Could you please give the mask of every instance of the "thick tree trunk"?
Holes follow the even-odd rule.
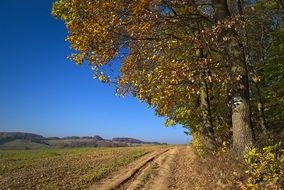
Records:
[[[247,149],[253,146],[254,138],[251,122],[250,112],[249,91],[248,75],[247,66],[245,60],[244,51],[241,45],[237,41],[234,37],[236,35],[234,30],[228,31],[233,38],[231,40],[228,44],[227,51],[228,49],[228,59],[231,66],[232,90],[232,97],[233,101],[232,110],[232,119],[233,141],[233,147],[237,154],[243,154]],[[227,18],[230,18],[230,14],[228,8],[226,0],[213,0],[214,15],[217,22],[221,21]]]
[[[253,146],[253,133],[251,123],[251,118],[249,96],[249,92],[248,73],[245,62],[244,58],[244,54],[240,46],[236,40],[232,40],[229,45],[228,51],[229,53],[229,59],[232,65],[231,69],[232,81],[232,96],[233,100],[232,117],[233,142],[233,147],[238,154],[242,154],[244,152],[249,148]]]

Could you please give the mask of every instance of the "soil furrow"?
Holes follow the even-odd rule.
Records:
[[[133,163],[128,166],[123,170],[120,171],[113,176],[108,179],[104,180],[97,184],[94,184],[90,189],[96,190],[100,189],[101,190],[112,190],[127,189],[136,179],[143,171],[148,166],[155,160],[162,155],[169,151],[171,149],[165,149],[161,151],[156,151],[149,155],[147,155],[140,159],[136,162]]]
[[[168,190],[172,189],[179,190],[195,189],[194,186],[195,177],[194,166],[195,156],[194,152],[190,146],[177,146],[154,152],[144,157],[129,165],[124,169],[119,171],[107,180],[101,181],[101,186],[93,186],[92,190],[93,189],[98,190]]]
[[[128,178],[124,180],[126,181],[124,181],[118,186],[113,189],[120,190],[124,190],[128,189],[130,185],[134,183],[132,182],[136,182],[138,177],[143,173],[146,168],[152,165],[154,161],[163,155],[170,150],[168,149],[166,150],[161,153],[154,156],[146,162],[144,163],[142,167],[135,169],[135,172]]]

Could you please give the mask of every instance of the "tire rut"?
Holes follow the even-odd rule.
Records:
[[[137,186],[132,184],[137,184],[139,187],[140,185],[136,183],[139,183],[139,177],[142,177],[140,176],[146,173],[144,172],[148,170],[147,169],[151,168],[151,167],[155,162],[158,159],[167,153],[170,149],[166,149],[166,150],[161,153],[160,153],[156,155],[150,159],[141,167],[135,171],[132,176],[124,181],[116,188],[114,189],[119,190],[131,190],[142,189],[134,186]]]
[[[143,157],[137,161],[131,164],[125,169],[116,174],[115,176],[109,179],[107,179],[98,184],[93,185],[90,189],[95,190],[124,190],[130,188],[133,183],[137,182],[137,180],[141,174],[143,174],[145,169],[152,165],[154,162],[156,160],[167,153],[169,151],[173,149],[174,148],[168,148],[163,150],[154,152],[152,154],[148,155],[148,154]]]

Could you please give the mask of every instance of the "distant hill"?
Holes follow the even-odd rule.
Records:
[[[135,146],[145,144],[154,144],[158,145],[162,143],[154,142],[145,142],[137,139],[131,138],[114,138],[111,140],[107,140],[97,135],[95,136],[85,136],[81,137],[77,136],[70,136],[59,138],[61,137],[43,137],[43,136],[31,133],[17,132],[0,132],[0,149],[27,149],[50,148],[60,148],[83,147],[118,147]]]
[[[112,138],[112,141],[118,142],[122,142],[130,144],[154,144],[158,145],[165,144],[167,143],[152,142],[142,141],[134,138],[124,137],[114,137],[116,138]]]
[[[44,137],[39,135],[30,133],[16,132],[0,132],[0,144],[1,144],[18,139],[27,140],[35,143],[39,143],[46,144],[45,140],[44,142]]]
[[[0,132],[0,143],[4,141],[9,141],[11,139],[41,139],[44,137],[36,134],[29,133],[17,132]]]
[[[0,151],[1,149],[14,150],[24,150],[35,149],[50,148],[50,145],[49,145],[45,143],[44,144],[42,143],[33,142],[28,140],[22,139],[16,139],[14,140],[13,140],[0,144]]]

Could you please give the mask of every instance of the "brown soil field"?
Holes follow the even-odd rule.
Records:
[[[0,150],[0,189],[79,189],[86,189],[96,182],[106,177],[112,173],[120,169],[139,158],[149,154],[157,150],[163,149],[163,146],[145,146],[141,147],[109,148],[84,148],[62,149],[25,150],[21,151]]]
[[[216,163],[216,158],[212,157],[212,161],[199,158],[191,146],[142,146],[140,147],[110,148],[87,148],[57,149],[25,151],[0,151],[0,189],[80,189],[103,190],[167,190],[232,189],[233,184],[228,183],[236,180],[232,179],[228,182],[226,171],[227,164],[221,160]],[[223,171],[223,173],[216,173],[216,171]]]

